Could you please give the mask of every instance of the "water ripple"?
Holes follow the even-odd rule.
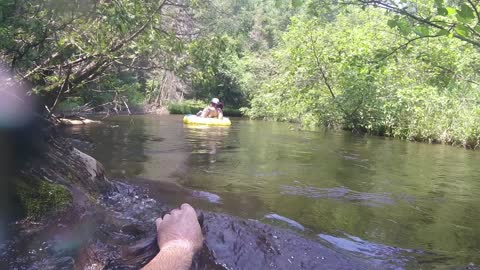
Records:
[[[265,218],[270,219],[278,220],[286,223],[292,227],[299,229],[303,231],[305,230],[305,227],[296,221],[286,217],[273,213],[265,215]]]
[[[328,198],[332,199],[345,200],[353,202],[358,202],[362,204],[370,206],[393,205],[395,201],[390,193],[374,193],[360,192],[349,189],[345,187],[324,188],[320,188],[308,186],[296,187],[295,186],[283,185],[281,193],[287,195],[294,195],[307,197],[316,199],[319,198]]]
[[[399,248],[371,242],[361,239],[361,238],[345,234],[346,238],[339,237],[323,234],[318,234],[319,238],[327,242],[337,248],[359,255],[363,257],[373,258],[384,261],[389,261],[397,265],[404,265],[413,259],[414,253],[419,251],[408,249]]]
[[[212,203],[220,204],[221,202],[221,198],[219,195],[212,193],[204,191],[192,191],[192,196],[202,199],[204,199]]]

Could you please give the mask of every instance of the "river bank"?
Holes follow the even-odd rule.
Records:
[[[385,132],[384,130],[380,132],[363,129],[350,128],[346,127],[305,127],[300,121],[280,121],[277,119],[272,119],[265,117],[260,120],[270,122],[284,122],[290,124],[292,129],[303,131],[310,131],[329,130],[333,132],[340,130],[347,131],[357,136],[370,136],[389,139],[392,139],[414,143],[437,144],[441,144],[459,148],[463,148],[467,150],[477,150],[480,146],[480,141],[477,139],[466,139],[462,141],[453,138],[446,133],[443,134],[441,138],[432,137],[414,136],[409,137],[401,136],[397,136],[392,133]],[[126,115],[156,115],[160,116],[169,115],[178,115],[193,114],[198,111],[195,107],[188,107],[186,108],[175,108],[171,113],[167,107],[163,107],[153,110],[141,110],[128,112],[124,111],[117,112],[113,114],[106,112],[85,113],[63,112],[59,112],[62,117],[66,115],[66,118],[60,118],[64,125],[86,124],[77,122],[77,118],[83,118],[88,122],[93,120],[87,119],[89,118],[96,119],[103,118],[103,119],[111,116]],[[235,109],[226,114],[225,116],[232,117],[238,117],[247,118],[240,111]],[[254,120],[259,118],[251,118]]]

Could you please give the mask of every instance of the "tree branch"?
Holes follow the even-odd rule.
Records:
[[[146,23],[141,26],[138,30],[133,33],[128,37],[125,39],[124,39],[114,46],[108,51],[113,52],[117,51],[120,49],[127,43],[135,39],[138,35],[142,33],[148,25],[150,25],[154,17],[153,14],[159,12],[167,2],[168,1],[164,0],[159,6],[160,7],[156,8],[154,12],[149,17],[149,18]]]
[[[139,70],[147,71],[155,69],[157,69],[168,70],[163,66],[153,65],[147,66],[149,67],[136,66],[131,64],[127,64],[122,62],[118,60],[114,60],[114,62],[122,66],[123,66],[134,69]]]
[[[476,15],[477,19],[477,26],[480,22],[480,15],[478,9],[477,9],[475,4],[470,0],[467,0],[469,4],[470,4]]]
[[[377,63],[382,61],[394,54],[398,51],[405,48],[411,43],[417,40],[425,38],[432,38],[442,36],[440,35],[432,35],[428,36],[420,36],[409,40],[405,43],[399,46],[394,49],[389,53],[380,59],[376,61]]]
[[[357,0],[358,2],[363,4],[366,5],[372,5],[373,7],[377,7],[385,9],[391,11],[395,13],[409,17],[420,23],[428,25],[437,29],[443,30],[447,30],[447,28],[441,26],[433,22],[408,12],[404,9],[399,8],[380,1],[374,0]],[[463,36],[453,33],[452,33],[454,37],[461,40],[480,48],[480,42],[473,39],[467,38]]]
[[[312,33],[310,33],[311,49],[314,55],[314,57],[316,61],[317,66],[321,74],[321,76],[333,99],[335,100],[336,97],[326,75],[325,71],[324,71],[322,66],[314,44],[316,42],[313,40]]]
[[[59,88],[57,96],[54,102],[50,108],[48,109],[49,113],[48,117],[49,116],[50,117],[55,108],[59,101],[61,96],[65,89],[66,88],[68,87],[69,80],[71,73],[71,66],[68,70],[67,75],[61,87]]]

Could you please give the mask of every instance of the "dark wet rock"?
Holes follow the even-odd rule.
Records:
[[[277,228],[254,220],[243,220],[222,214],[212,213],[205,213],[204,227],[205,237],[205,244],[216,264],[222,266],[226,269],[372,269],[372,265],[355,258],[350,258],[340,253],[330,249],[317,242],[302,237],[289,230]]]
[[[63,134],[66,138],[67,141],[74,147],[78,149],[83,152],[89,153],[90,151],[91,153],[94,148],[94,142],[87,135],[77,134]]]
[[[75,186],[93,194],[99,194],[108,190],[111,188],[111,184],[106,177],[103,166],[98,161],[74,147],[69,141],[60,137],[49,139],[46,151],[28,162],[22,171],[20,176],[30,179],[36,179],[39,181],[48,181],[54,183],[62,184],[68,187]]]

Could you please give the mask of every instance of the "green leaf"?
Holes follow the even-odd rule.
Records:
[[[471,22],[475,17],[473,10],[466,4],[462,4],[460,10],[457,10],[457,12],[456,16],[458,20],[458,21],[462,22],[467,23]]]
[[[417,35],[422,37],[430,35],[429,34],[429,28],[424,26],[418,26],[414,28],[414,31]]]
[[[292,5],[294,8],[298,8],[299,7],[303,4],[303,0],[292,0]]]
[[[397,25],[397,21],[393,19],[389,19],[391,20],[388,20],[387,25],[391,28],[395,28]]]
[[[446,7],[447,15],[452,15],[456,14],[457,10],[454,8],[450,7]]]
[[[437,11],[438,15],[445,16],[449,15],[448,14],[448,13],[447,9],[443,7],[439,7],[438,9],[437,7]]]
[[[397,21],[397,25],[399,29],[399,30],[402,34],[407,35],[411,33],[412,32],[412,28],[408,21],[406,19],[402,19],[402,20]]]
[[[480,25],[478,25],[474,27],[474,30],[478,33],[480,33]]]
[[[438,8],[444,7],[443,6],[444,3],[443,0],[435,0],[435,6]]]
[[[450,34],[450,32],[444,29],[443,29],[439,31],[438,30],[437,35],[442,35],[446,36]]]
[[[468,37],[470,34],[469,29],[463,25],[457,25],[455,28],[455,32],[459,35],[464,37]]]

